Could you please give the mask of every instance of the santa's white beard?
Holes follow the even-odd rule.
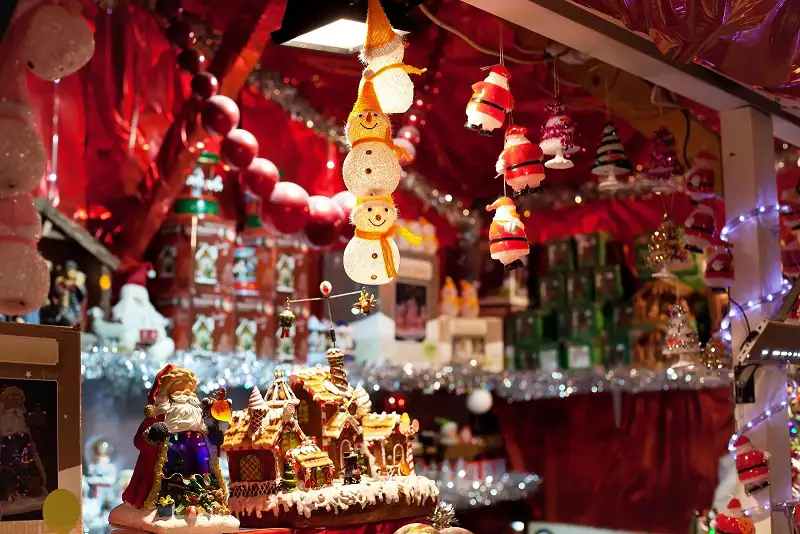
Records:
[[[508,89],[508,79],[498,74],[494,73],[490,73],[486,79],[487,82],[492,83],[501,87]]]
[[[0,436],[7,436],[29,432],[25,419],[26,412],[24,408],[10,408],[0,411]]]
[[[509,148],[514,146],[523,145],[531,142],[525,136],[521,135],[512,135],[505,139],[504,148]]]
[[[202,407],[198,398],[193,395],[178,395],[170,397],[161,397],[157,399],[156,410],[156,415],[162,414],[166,417],[164,421],[171,433],[176,433],[184,431],[201,431],[205,430]]]

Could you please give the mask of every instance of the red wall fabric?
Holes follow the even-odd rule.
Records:
[[[531,499],[538,519],[603,528],[659,533],[687,532],[692,511],[710,507],[716,485],[719,458],[726,453],[727,443],[733,431],[730,389],[695,391],[671,391],[623,395],[621,426],[615,427],[612,394],[577,395],[569,398],[495,405],[494,412],[498,417],[512,468],[538,473],[544,478],[541,491]]]

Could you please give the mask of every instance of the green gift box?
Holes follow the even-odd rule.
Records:
[[[618,264],[613,266],[597,267],[593,271],[594,287],[594,291],[595,299],[601,301],[609,301],[618,300],[623,297],[623,290],[620,271]]]
[[[649,254],[649,246],[650,234],[641,234],[634,237],[634,250],[637,270],[640,278],[648,278],[652,275],[652,271],[647,261],[647,258]]]
[[[626,331],[631,327],[634,319],[634,308],[632,303],[628,302],[610,302],[604,305],[604,319],[606,329],[611,332]]]
[[[517,370],[535,370],[538,366],[538,349],[536,344],[530,343],[516,344],[514,362],[515,360],[515,366]]]
[[[606,344],[604,348],[604,364],[607,369],[612,369],[616,367],[630,365],[631,361],[630,349],[631,347],[630,336],[627,331],[615,334]]]
[[[566,285],[563,273],[553,273],[539,278],[539,301],[541,306],[550,308],[562,306],[566,303]]]
[[[539,347],[537,355],[538,365],[538,369],[544,371],[557,371],[563,369],[563,356],[562,345],[557,343],[546,343]]]
[[[540,310],[526,310],[512,314],[513,338],[515,342],[534,342],[538,343],[544,341],[557,339],[557,325],[553,310],[544,309]]]
[[[604,324],[604,317],[602,305],[598,304],[591,304],[589,305],[574,307],[561,311],[559,315],[560,321],[560,331],[566,337],[582,336],[587,337],[593,337],[603,334]]]
[[[557,272],[571,271],[574,269],[575,261],[574,242],[571,237],[551,240],[547,241],[545,246],[548,268],[550,272],[559,271]]]
[[[572,338],[564,343],[564,362],[566,370],[587,370],[592,368],[597,365],[602,364],[602,343],[598,340],[593,340],[577,336]]]
[[[588,234],[582,234],[574,236],[576,264],[577,268],[588,268],[606,265],[606,249],[608,238],[607,233],[590,233]]]
[[[587,304],[593,302],[595,290],[594,285],[594,279],[590,270],[566,273],[567,301],[570,305]]]

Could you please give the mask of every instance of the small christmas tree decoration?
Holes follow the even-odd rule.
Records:
[[[603,135],[597,148],[596,159],[591,172],[596,175],[603,177],[598,184],[598,190],[613,192],[625,187],[616,177],[630,174],[632,170],[630,162],[625,155],[624,149],[616,131],[616,127],[613,121],[609,121],[604,125]]]
[[[708,151],[702,150],[695,157],[692,167],[686,175],[686,179],[684,185],[684,191],[693,201],[697,202],[715,197],[715,181],[714,166],[717,160],[715,156]]]
[[[732,256],[727,248],[719,247],[711,253],[704,272],[704,281],[705,285],[711,288],[716,292],[724,292],[733,284],[734,278],[734,270]]]
[[[677,304],[672,306],[668,323],[667,331],[663,353],[666,359],[670,361],[677,359],[672,365],[673,368],[691,365],[698,363],[698,357],[701,351],[700,343],[698,337],[697,331],[692,324],[690,317],[682,305]]]
[[[507,272],[524,266],[521,259],[529,254],[530,249],[527,237],[513,200],[507,197],[500,197],[492,204],[486,207],[486,211],[495,211],[489,230],[489,245],[491,257],[502,262]]]
[[[770,482],[769,454],[755,448],[747,437],[741,435],[734,444],[736,450],[735,461],[739,479],[745,487],[745,492],[750,495],[769,486]]]
[[[730,355],[726,346],[720,338],[715,335],[705,344],[700,355],[700,362],[711,370],[718,370],[722,369],[730,364]]]
[[[544,154],[555,156],[545,163],[545,167],[555,169],[565,169],[574,167],[573,162],[565,158],[581,149],[574,143],[574,127],[571,117],[567,114],[566,106],[556,101],[546,107],[549,117],[543,128],[541,141],[539,145]]]
[[[676,278],[669,270],[669,266],[685,261],[687,256],[682,235],[679,228],[665,215],[664,220],[656,231],[652,234],[648,244],[648,250],[647,263],[653,271],[657,271],[653,276],[657,278]]]
[[[674,192],[677,186],[677,180],[684,175],[684,170],[678,159],[675,147],[675,139],[670,131],[662,127],[655,134],[653,140],[653,149],[650,156],[650,165],[646,174],[646,182],[654,191],[666,193]]]
[[[684,234],[687,249],[694,252],[702,253],[706,248],[714,246],[717,242],[716,222],[712,208],[708,204],[702,203],[695,208],[687,218],[684,224]]]
[[[287,298],[286,309],[279,314],[279,325],[281,329],[281,338],[288,338],[296,316],[290,308],[290,304]]]
[[[496,164],[496,173],[503,174],[506,182],[514,191],[514,198],[532,193],[538,190],[540,184],[545,178],[544,168],[542,164],[543,154],[539,146],[533,143],[526,137],[527,129],[520,126],[512,125],[507,130],[505,135],[504,148],[500,155]]]
[[[509,82],[511,75],[507,68],[501,64],[491,68],[488,76],[482,81],[476,83],[472,86],[473,94],[467,105],[466,110],[467,119],[465,127],[478,132],[482,135],[491,136],[494,130],[501,127],[505,121],[506,116],[513,108],[514,100],[509,88]]]
[[[720,513],[714,520],[714,528],[718,534],[755,534],[755,526],[751,519],[745,517],[739,500],[735,498],[728,503],[728,509],[726,513]]]
[[[287,458],[284,463],[283,476],[281,480],[281,490],[288,493],[295,491],[297,488],[297,475],[293,467],[293,462],[291,458]]]

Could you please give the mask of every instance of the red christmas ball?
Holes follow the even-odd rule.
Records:
[[[191,47],[196,41],[196,35],[191,25],[183,20],[174,20],[167,29],[166,32],[167,39],[177,48],[184,49]]]
[[[309,216],[309,195],[301,186],[290,182],[278,182],[269,198],[269,203],[265,205],[264,217],[271,228],[281,234],[293,234],[302,230],[305,226]]]
[[[310,246],[322,249],[331,246],[337,239],[341,229],[345,222],[345,218],[341,209],[335,201],[329,197],[316,195],[310,197],[308,202],[309,210],[309,216],[304,228],[304,232],[306,240]]]
[[[218,79],[212,74],[207,72],[201,72],[193,76],[191,83],[191,89],[195,97],[201,100],[206,100],[217,94],[219,87]]]
[[[220,144],[222,160],[233,169],[246,169],[252,162],[257,155],[259,147],[256,138],[248,131],[241,129],[235,129],[226,135]]]
[[[269,160],[262,158],[255,158],[246,169],[241,172],[241,179],[242,185],[249,189],[252,193],[265,201],[269,199],[280,177],[277,167]]]
[[[234,128],[238,125],[240,118],[240,113],[237,105],[233,100],[223,95],[214,95],[205,102],[201,111],[201,121],[203,126],[211,135],[218,136],[223,136],[228,134]]]
[[[206,60],[204,54],[192,48],[187,48],[178,55],[177,62],[180,69],[189,74],[195,75],[205,68]]]
[[[355,206],[357,199],[355,195],[349,191],[343,191],[333,196],[332,199],[339,207],[341,209],[344,216],[344,223],[341,228],[340,237],[342,242],[347,243],[354,235],[355,228],[350,222],[350,216]]]
[[[157,0],[155,7],[157,13],[162,16],[169,19],[173,19],[179,16],[183,12],[181,0]]]

